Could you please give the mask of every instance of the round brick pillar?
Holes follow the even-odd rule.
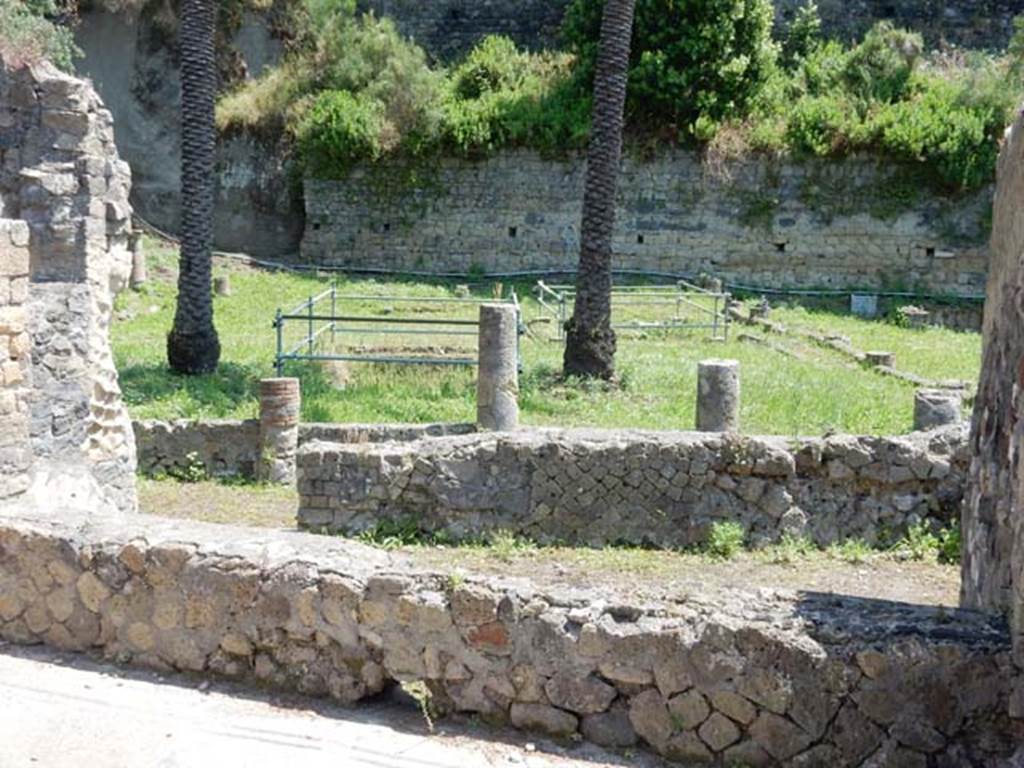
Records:
[[[260,455],[258,465],[258,476],[260,480],[284,485],[296,483],[296,458],[298,443],[298,432],[301,401],[299,380],[295,378],[269,378],[260,381]]]
[[[732,360],[705,360],[698,363],[698,386],[696,410],[696,425],[699,432],[735,432],[739,430],[740,385],[739,376],[739,362]]]
[[[477,397],[477,423],[484,429],[498,431],[509,431],[517,428],[519,415],[518,402],[518,316],[514,306],[503,304],[488,304],[480,306],[479,317],[479,355]]]

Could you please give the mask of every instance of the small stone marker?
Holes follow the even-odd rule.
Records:
[[[142,243],[142,232],[134,232],[130,238],[130,247],[132,258],[130,281],[130,289],[137,290],[147,282],[148,278],[145,252]]]
[[[859,317],[872,318],[878,316],[878,296],[870,294],[852,294],[850,297],[850,303],[851,313]]]
[[[215,278],[214,279],[214,291],[217,296],[227,297],[231,295],[230,277],[226,276],[220,276]]]
[[[301,398],[299,380],[295,378],[269,378],[260,381],[260,450],[258,477],[264,481],[283,485],[294,484],[296,479],[296,457],[298,445],[298,433]]]
[[[865,362],[872,367],[880,367],[895,368],[895,356],[892,352],[876,351],[869,351],[865,353]]]
[[[513,431],[518,425],[518,317],[515,307],[505,304],[484,304],[479,309],[479,354],[477,400],[477,423],[484,429],[498,431]]]
[[[721,360],[714,359],[702,361],[698,364],[698,386],[696,410],[696,420],[697,430],[703,432],[735,432],[739,430],[740,387],[739,374],[739,362],[734,360]]]
[[[921,431],[928,430],[947,425],[960,423],[963,419],[962,408],[962,393],[956,390],[938,389],[920,389],[915,393],[914,412],[914,431]]]

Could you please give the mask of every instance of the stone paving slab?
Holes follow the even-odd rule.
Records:
[[[351,710],[300,697],[278,697],[221,683],[212,685],[179,675],[131,672],[74,655],[7,646],[0,649],[0,767],[25,768],[30,766],[107,768],[221,766],[260,768],[300,761],[303,768],[494,768],[598,768],[633,765],[655,768],[664,762],[649,755],[619,757],[589,745],[565,747],[548,742],[531,742],[517,734],[444,721],[431,735],[415,707],[395,701],[383,701]]]

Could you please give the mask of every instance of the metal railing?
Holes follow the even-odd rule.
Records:
[[[285,364],[290,361],[330,361],[409,365],[477,366],[478,316],[433,317],[411,316],[439,311],[454,314],[489,303],[510,303],[516,308],[520,338],[525,329],[518,297],[513,289],[506,298],[485,299],[481,298],[348,294],[340,293],[335,283],[330,288],[308,299],[290,311],[277,310],[272,326],[276,333],[275,368],[278,376],[283,376]],[[405,340],[405,345],[392,344],[368,347],[365,342],[374,337]],[[338,311],[357,303],[364,313]],[[364,343],[352,343],[353,338],[361,339]],[[460,344],[468,339],[473,341],[468,345]],[[289,332],[297,328],[299,335]]]
[[[618,330],[708,330],[713,340],[725,341],[728,337],[729,319],[727,310],[730,293],[708,290],[681,279],[670,286],[615,286],[611,293],[612,327]],[[566,324],[572,315],[576,294],[575,285],[549,285],[540,279],[534,289],[535,297],[545,313],[554,320],[557,330],[557,340],[564,341]]]

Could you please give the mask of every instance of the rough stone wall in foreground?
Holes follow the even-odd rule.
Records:
[[[0,61],[0,217],[23,220],[28,226],[29,279],[25,301],[25,326],[31,337],[30,441],[32,457],[30,493],[49,504],[111,504],[122,510],[135,510],[134,443],[129,416],[123,406],[109,343],[109,332],[114,296],[124,285],[131,265],[127,239],[131,231],[130,171],[116,154],[111,117],[89,84],[46,65],[9,70]]]
[[[696,154],[677,150],[648,161],[625,159],[619,189],[614,267],[692,275],[710,273],[734,284],[776,287],[925,290],[936,294],[979,295],[984,288],[987,265],[986,229],[991,189],[959,199],[923,196],[916,206],[901,213],[886,202],[886,191],[900,186],[898,167],[866,159],[780,164],[754,160],[730,169],[728,177],[709,173]],[[421,191],[381,193],[381,183],[359,169],[343,182],[305,181],[306,228],[301,253],[306,263],[384,270],[446,272],[576,269],[584,166],[580,159],[548,160],[528,151],[510,151],[481,162],[442,160],[435,181]]]
[[[782,534],[807,535],[822,546],[856,537],[873,543],[900,538],[914,523],[948,526],[957,516],[968,462],[963,428],[953,428],[893,438],[841,436],[795,440],[681,433],[584,430],[524,430],[506,435],[484,434],[405,443],[350,445],[315,442],[303,446],[298,459],[301,525],[353,533],[373,528],[379,521],[416,522],[424,532],[444,532],[454,539],[473,539],[505,529],[537,541],[601,547],[623,543],[672,548],[703,543],[713,522],[739,521],[755,543],[778,539]]]
[[[531,730],[587,739],[620,749],[642,744],[685,765],[957,768],[1002,765],[1024,734],[1006,715],[1011,666],[1005,624],[980,614],[834,596],[760,591],[633,601],[630,596],[494,578],[453,580],[449,574],[420,571],[405,559],[334,538],[138,518],[130,522],[70,514],[45,518],[0,518],[0,638],[17,643],[44,643],[67,650],[94,650],[124,663],[218,675],[353,702],[398,681],[426,681],[439,705]]]

